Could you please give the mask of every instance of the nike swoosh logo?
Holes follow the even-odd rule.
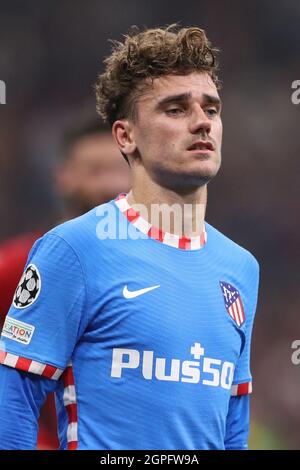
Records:
[[[123,290],[123,296],[127,299],[131,299],[139,296],[151,291],[160,287],[160,285],[158,285],[146,288],[141,289],[134,291],[129,291],[127,285],[126,285]]]

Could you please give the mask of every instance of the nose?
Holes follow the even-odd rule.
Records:
[[[203,109],[199,104],[195,105],[195,106],[191,115],[190,126],[190,132],[194,134],[201,133],[201,132],[207,135],[210,133],[211,129],[211,122],[207,115]]]

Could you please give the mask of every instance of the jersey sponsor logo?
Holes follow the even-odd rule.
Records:
[[[220,285],[223,295],[226,309],[228,313],[235,323],[240,327],[244,324],[245,320],[245,314],[243,305],[239,291],[235,287],[228,283],[220,280]]]
[[[207,386],[220,387],[227,390],[231,389],[235,367],[233,363],[214,358],[204,357],[205,351],[200,343],[195,343],[189,351],[195,360],[190,360],[168,359],[161,357],[155,357],[154,351],[139,351],[134,349],[114,348],[112,352],[111,378],[120,378],[129,373],[126,369],[138,369],[145,380],[152,380],[178,382],[198,384],[200,383]]]
[[[19,342],[23,344],[28,345],[32,338],[35,328],[34,326],[20,321],[12,318],[8,316],[6,317],[2,332],[2,337],[6,337],[11,340]]]
[[[16,308],[20,309],[28,307],[32,305],[37,299],[41,290],[41,277],[38,268],[34,264],[30,264],[26,269],[22,276],[15,292],[13,300],[13,304]]]
[[[126,299],[130,299],[135,298],[146,293],[151,291],[160,287],[160,285],[158,285],[141,289],[133,291],[129,291],[127,285],[126,285],[123,290],[123,295]]]

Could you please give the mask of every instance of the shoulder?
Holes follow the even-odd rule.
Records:
[[[72,247],[75,250],[87,249],[87,246],[91,246],[98,241],[97,232],[97,226],[104,214],[110,214],[116,209],[112,200],[110,202],[97,206],[88,212],[76,218],[67,221],[55,227],[45,235],[46,238],[55,237]]]
[[[238,266],[243,269],[249,270],[258,275],[259,271],[259,265],[258,261],[252,253],[240,245],[229,238],[214,227],[206,222],[206,228],[209,242],[218,258],[226,263],[229,263],[234,266]]]

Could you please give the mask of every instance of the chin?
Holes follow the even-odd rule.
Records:
[[[198,174],[200,173],[196,174],[188,174],[184,176],[186,177],[182,177],[183,183],[183,185],[185,185],[188,187],[192,187],[197,188],[207,184],[216,176],[216,174],[208,173],[204,173]]]
[[[205,185],[215,177],[218,171],[197,171],[188,171],[177,173],[165,173],[163,178],[159,179],[157,182],[162,186],[167,188],[176,192],[178,191],[195,190],[201,186]]]
[[[188,165],[186,161],[176,168],[164,167],[160,165],[156,167],[152,175],[157,183],[164,187],[174,190],[196,189],[206,184],[216,176],[219,170],[221,162],[212,161],[211,159],[203,160],[196,159],[198,160],[190,161]]]
[[[221,164],[217,164],[210,161],[202,161],[202,162],[195,165],[193,165],[188,169],[186,169],[182,176],[188,179],[203,181],[206,183],[208,182],[216,176],[219,170]]]

